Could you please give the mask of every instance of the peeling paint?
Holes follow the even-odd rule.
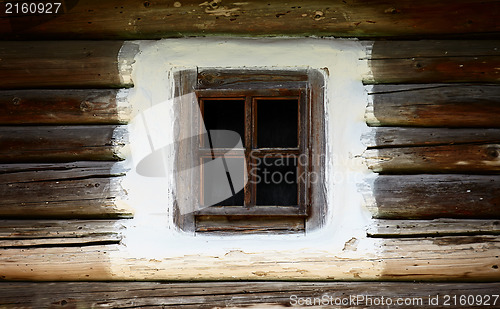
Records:
[[[133,83],[131,77],[133,61],[131,63],[128,59],[133,59],[133,55],[137,54],[139,50],[139,46],[137,44],[129,42],[124,42],[118,54],[118,58],[117,62],[120,79],[121,83],[126,85],[130,85]]]

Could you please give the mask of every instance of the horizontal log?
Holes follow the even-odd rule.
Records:
[[[121,177],[126,171],[120,164],[109,162],[72,162],[74,163],[44,164],[6,164],[0,165],[0,210],[0,217],[5,218],[94,218],[117,217],[129,217],[133,214],[130,209],[120,201],[125,198],[125,194],[120,185]]]
[[[367,233],[370,237],[381,237],[385,238],[404,237],[432,237],[439,236],[462,235],[496,235],[500,234],[500,220],[494,220],[447,219],[423,220],[386,220],[381,219],[375,220],[374,225],[370,226]]]
[[[424,40],[402,41],[391,41],[377,40],[372,50],[372,58],[377,60],[384,59],[410,58],[414,57],[419,58],[448,57],[490,56],[499,56],[498,46],[499,40]]]
[[[64,221],[30,220],[0,220],[0,248],[11,247],[55,246],[76,245],[80,246],[113,243],[118,243],[122,238],[120,230],[124,227],[119,220],[68,220]]]
[[[22,90],[0,91],[0,109],[2,112],[0,115],[0,125],[51,124],[121,124],[127,122],[128,118],[128,109],[124,98],[128,90],[116,90],[112,89],[104,90],[97,89],[85,90],[71,89],[73,90]]]
[[[328,251],[328,240],[324,240],[326,246],[317,251],[299,247],[295,250],[272,250],[268,248],[263,251],[251,252],[240,250],[228,249],[226,254],[214,254],[213,252],[186,254],[139,257],[120,245],[50,248],[7,248],[0,251],[0,277],[5,280],[71,281],[92,280],[177,280],[181,281],[202,280],[316,280],[399,280],[498,281],[499,266],[500,236],[455,236],[451,237],[423,238],[369,239],[377,249],[365,255],[345,255],[340,252],[335,253]]]
[[[384,239],[381,246],[385,257],[382,278],[380,279],[412,280],[410,278],[418,280],[448,280],[456,275],[455,280],[472,281],[481,281],[488,280],[497,281],[500,273],[499,266],[500,259],[498,254],[500,247],[500,236],[452,236],[454,237],[418,238]]]
[[[377,41],[373,45],[372,53],[369,59],[371,74],[363,79],[366,84],[415,83],[440,83],[473,82],[496,83],[500,82],[500,59],[499,41],[480,41],[467,45],[468,41],[419,41],[381,42]]]
[[[383,85],[367,86],[370,99],[365,117],[369,126],[413,126],[436,127],[500,127],[497,115],[500,114],[500,89],[499,85],[441,84],[436,84],[414,85]]]
[[[93,126],[32,126],[0,127],[0,162],[62,162],[82,160],[120,160],[119,153],[121,149],[127,142],[127,130],[126,126],[109,125],[97,125]]]
[[[34,163],[12,164],[0,164],[0,185],[7,185],[9,184],[48,181],[55,181],[67,179],[75,179],[123,176],[128,170],[121,162],[101,161],[78,161],[67,163]]]
[[[368,206],[375,218],[394,219],[424,219],[447,218],[480,219],[500,219],[500,197],[498,193],[500,189],[500,176],[456,175],[386,175],[377,177],[372,187],[374,203]]]
[[[413,146],[448,145],[473,144],[500,144],[500,129],[486,129],[432,128],[412,128],[390,127],[375,127],[362,136],[362,140],[365,145],[370,148],[398,147]]]
[[[0,306],[15,306],[25,308],[42,308],[60,305],[90,308],[106,305],[111,308],[133,308],[139,306],[169,306],[186,309],[191,308],[234,307],[251,308],[282,308],[289,307],[300,300],[313,302],[314,298],[321,299],[326,294],[330,298],[349,301],[353,297],[371,295],[372,299],[384,297],[385,301],[390,301],[396,304],[399,299],[407,300],[416,307],[447,308],[445,295],[474,295],[474,301],[468,305],[461,306],[461,308],[476,308],[484,303],[485,295],[497,295],[500,283],[420,283],[388,282],[221,282],[199,283],[129,282],[104,283],[96,282],[71,282],[63,283],[51,282],[41,283],[19,282],[1,282],[0,287]],[[348,308],[359,308],[376,307],[365,299],[360,299],[351,303]],[[429,296],[437,297],[438,303],[432,306],[429,303]],[[333,307],[336,301],[324,305]],[[394,304],[393,308],[400,308]]]
[[[118,88],[131,86],[132,82],[130,78],[131,70],[131,65],[134,61],[133,57],[137,51],[137,46],[132,43],[124,45],[122,41],[68,41],[64,42],[50,41],[45,42],[37,41],[30,42],[2,42],[0,49],[0,89],[52,88]],[[5,18],[1,18],[2,22],[5,22]]]
[[[484,144],[480,145],[470,144],[464,145],[455,145],[393,148],[370,149],[365,151],[363,155],[369,168],[375,172],[387,174],[392,173],[486,173],[491,174],[500,172],[500,144]]]
[[[304,2],[300,1],[260,1],[225,3],[218,1],[205,2],[186,0],[181,2],[125,1],[76,1],[62,0],[63,5],[57,14],[0,14],[0,36],[11,39],[155,39],[170,37],[218,35],[241,35],[246,36],[265,35],[358,37],[394,36],[399,37],[460,35],[468,37],[475,37],[479,35],[496,36],[498,32],[498,26],[495,22],[499,8],[498,1],[486,1],[480,2],[467,0],[453,1],[421,1],[416,5],[410,1],[392,1],[334,2],[322,0]],[[1,12],[5,12],[3,5]]]

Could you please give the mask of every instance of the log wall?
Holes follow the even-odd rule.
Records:
[[[454,248],[466,243],[473,245],[483,242],[498,241],[500,212],[500,137],[498,129],[500,121],[499,112],[500,102],[497,69],[498,41],[414,41],[410,42],[375,42],[370,61],[373,75],[364,80],[369,97],[365,118],[371,129],[362,139],[367,147],[363,156],[368,167],[379,175],[372,184],[373,198],[367,198],[375,223],[367,232],[370,237],[383,239],[387,246],[386,253],[399,239],[410,242],[420,239],[421,243],[455,244]],[[420,271],[403,262],[407,265],[405,269],[392,265],[386,269],[386,273]],[[492,278],[499,279],[498,264],[488,266]],[[406,259],[417,263],[419,259],[409,254]],[[484,251],[483,257],[494,256],[493,252]],[[475,267],[470,263],[470,270]],[[486,264],[483,269],[488,272]]]
[[[224,272],[231,270],[248,280],[285,279],[289,280],[348,279],[355,280],[494,281],[480,284],[441,283],[413,285],[406,283],[301,283],[283,282],[186,284],[178,283],[51,283],[5,282],[1,284],[0,307],[94,306],[125,307],[173,305],[177,307],[196,308],[207,302],[222,306],[288,306],[291,292],[309,296],[331,293],[371,294],[377,292],[391,296],[442,294],[498,295],[499,268],[500,170],[500,90],[500,51],[496,18],[500,6],[497,1],[423,1],[416,10],[412,1],[379,1],[334,3],[318,1],[282,4],[257,1],[249,3],[196,2],[64,1],[64,16],[0,18],[0,36],[8,40],[0,43],[0,193],[0,276],[2,280],[77,281],[94,280],[187,280],[199,276],[211,280],[233,280]],[[372,72],[363,78],[370,100],[367,104],[366,121],[372,130],[363,139],[367,148],[364,154],[367,166],[378,174],[367,198],[374,222],[365,233],[379,244],[381,251],[363,260],[339,260],[332,256],[312,255],[302,262],[315,265],[316,273],[304,273],[284,262],[253,256],[251,266],[260,272],[243,271],[249,267],[249,257],[243,254],[200,261],[204,266],[185,274],[184,261],[169,261],[152,265],[148,262],[119,257],[121,235],[125,221],[134,215],[119,202],[126,194],[119,184],[127,169],[120,165],[119,149],[127,143],[128,108],[119,98],[120,92],[134,85],[129,75],[134,53],[132,44],[123,54],[123,41],[21,41],[37,40],[158,38],[205,34],[214,35],[326,35],[367,38],[410,38],[414,40],[365,42],[373,48],[367,60]],[[120,270],[136,270],[135,277],[111,270],[116,264]],[[338,278],[324,278],[323,269],[338,273]],[[441,38],[461,39],[420,41],[415,38]],[[485,38],[489,40],[467,40],[463,38]]]
[[[5,257],[11,252],[27,252],[23,260],[34,261],[28,250],[60,250],[64,252],[76,248],[83,252],[89,248],[114,246],[120,243],[125,221],[133,216],[133,211],[122,202],[127,194],[120,185],[128,169],[121,162],[121,152],[128,143],[128,131],[127,126],[129,110],[122,98],[126,96],[126,87],[132,86],[131,81],[123,76],[128,76],[127,58],[120,63],[118,54],[122,51],[123,42],[91,42],[75,41],[70,43],[52,42],[0,42],[0,51],[0,256]],[[10,297],[19,301],[20,297],[6,291],[1,293],[2,307],[19,308],[18,303],[4,303]],[[15,279],[7,274],[9,261],[0,266],[1,279]],[[77,269],[86,269],[81,265],[69,263],[65,266]],[[32,307],[47,307],[39,303],[31,303]],[[94,268],[103,271],[97,264]]]

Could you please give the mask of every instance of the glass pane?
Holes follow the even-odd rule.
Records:
[[[234,148],[238,143],[238,136],[225,134],[223,130],[228,130],[236,132],[240,137],[242,145],[244,145],[244,122],[245,114],[244,105],[245,101],[233,99],[229,100],[219,99],[203,99],[203,117],[206,129],[209,133],[213,148]],[[210,144],[204,142],[204,147],[209,148]]]
[[[254,178],[257,182],[256,204],[263,206],[281,205],[282,206],[293,206],[298,204],[297,166],[295,158],[290,158],[283,157],[279,158],[259,158],[256,170],[252,172],[258,177]]]
[[[296,148],[298,145],[298,100],[294,99],[278,100],[263,99],[257,101],[257,148]]]
[[[203,158],[202,173],[203,171],[203,199],[202,204],[207,207],[210,206],[244,206],[244,176],[245,162],[244,158],[227,158],[219,157],[214,159],[210,158]]]

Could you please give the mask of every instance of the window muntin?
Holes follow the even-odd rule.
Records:
[[[308,171],[307,166],[298,166],[300,156],[307,156],[306,133],[302,130],[307,127],[307,123],[302,123],[301,114],[305,114],[306,106],[306,89],[289,89],[285,91],[276,89],[261,89],[256,92],[241,90],[236,92],[232,91],[227,92],[204,90],[197,93],[202,116],[208,135],[201,144],[199,152],[204,159],[204,163],[211,159],[221,161],[227,176],[225,180],[230,184],[219,184],[220,192],[214,193],[222,196],[230,191],[231,197],[210,205],[212,201],[203,189],[201,193],[201,205],[211,207],[200,210],[197,215],[209,214],[213,215],[230,213],[234,215],[258,214],[269,215],[269,209],[274,208],[273,214],[305,216],[307,211],[306,196],[307,177],[300,174]],[[226,151],[236,143],[214,142],[218,138],[217,133],[209,130],[216,128],[225,130],[237,127],[235,119],[241,119],[243,100],[244,102],[244,125],[239,125],[244,129],[244,133],[240,134],[244,148],[243,152],[232,150],[230,154]],[[228,155],[238,158],[245,158],[248,181],[243,190],[243,206],[241,202],[242,192],[234,191],[235,186],[228,169]],[[213,112],[222,105],[229,109],[217,114]],[[202,177],[208,173],[204,172],[206,164],[200,166]],[[215,184],[209,184],[210,190],[217,190]],[[228,123],[224,124],[224,117],[231,117]],[[230,111],[237,111],[233,116]],[[209,179],[202,178],[203,183]],[[217,108],[211,107],[218,104]]]

